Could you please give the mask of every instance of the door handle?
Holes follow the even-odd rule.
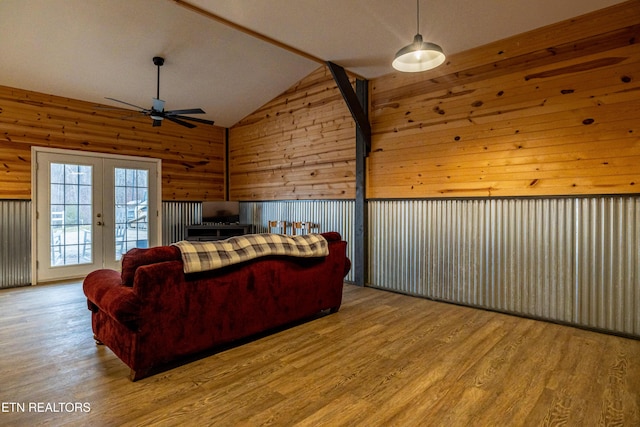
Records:
[[[97,225],[100,226],[104,225],[100,220],[99,222],[98,220]]]

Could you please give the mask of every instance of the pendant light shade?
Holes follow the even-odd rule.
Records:
[[[396,70],[404,72],[418,72],[432,69],[442,64],[446,58],[442,49],[439,45],[428,42],[424,42],[422,36],[419,32],[419,0],[417,0],[418,30],[413,42],[399,50],[396,54],[392,65]]]
[[[424,42],[421,35],[417,34],[414,38],[413,43],[406,46],[399,50],[396,55],[392,65],[396,70],[404,72],[418,72],[432,69],[442,64],[446,59],[442,49],[439,45],[432,43]]]

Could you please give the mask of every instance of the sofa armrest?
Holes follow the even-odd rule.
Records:
[[[329,242],[341,241],[342,239],[341,235],[337,232],[332,232],[325,232],[320,234]]]
[[[343,243],[341,235],[337,232],[325,232],[320,234],[329,242],[329,245],[336,244],[344,244],[346,248],[346,241]],[[347,275],[351,269],[352,265],[351,261],[347,256],[345,260],[343,278]],[[345,248],[344,251],[347,252]]]
[[[131,287],[123,285],[120,272],[112,270],[102,269],[90,273],[85,279],[83,283],[83,290],[89,302],[89,309],[94,310],[94,306],[101,310],[117,321],[132,329],[136,329],[139,316],[141,304],[140,300]]]
[[[345,278],[351,269],[352,264],[351,261],[348,257],[345,257],[344,273],[343,276]]]
[[[133,248],[123,255],[121,263],[122,265],[122,283],[127,286],[133,286],[136,271],[139,267],[166,261],[182,260],[181,254],[179,249],[175,246],[159,246],[151,248]]]

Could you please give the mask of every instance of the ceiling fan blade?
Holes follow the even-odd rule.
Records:
[[[171,110],[164,112],[167,114],[175,115],[190,114],[205,114],[205,110],[204,112],[201,108],[196,108],[192,109]]]
[[[138,114],[131,114],[127,115],[121,116],[119,118],[122,120],[136,120],[141,118],[142,117]]]
[[[190,117],[179,115],[165,115],[165,118],[169,119],[172,118],[177,118],[179,119],[192,121],[205,124],[212,125],[214,124],[214,121],[198,118]]]
[[[192,124],[176,118],[173,116],[165,116],[165,119],[169,120],[186,127],[189,128],[195,128],[196,126]]]
[[[153,98],[153,105],[152,109],[156,111],[161,112],[164,110],[164,106],[165,102],[164,100],[156,99],[158,98]]]
[[[123,109],[123,107],[112,106],[96,105],[93,107],[98,110],[105,111],[122,111]]]
[[[104,98],[113,101],[134,107],[142,111],[148,111],[148,110],[144,108],[130,103],[113,98],[107,97]]]
[[[160,120],[154,119],[153,122],[152,126],[154,127],[158,127],[161,126],[162,122],[162,120]]]

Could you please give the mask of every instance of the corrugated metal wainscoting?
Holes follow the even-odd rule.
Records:
[[[31,202],[23,200],[0,200],[0,288],[5,288],[29,285],[31,281]]]
[[[370,258],[369,263],[369,285],[403,293],[571,324],[640,337],[640,197],[592,197],[588,198],[369,201]]]
[[[200,224],[202,219],[202,202],[184,202],[162,201],[162,245],[169,245],[184,239],[186,234],[185,230],[187,226],[195,224]]]
[[[305,221],[318,224],[320,232],[327,231],[338,231],[347,242],[353,242],[353,219],[354,201],[283,201],[281,202],[262,202],[240,203],[240,222],[254,224],[256,232],[266,232],[268,220]],[[22,201],[0,200],[0,288],[29,285],[31,281],[31,201]],[[163,211],[162,226],[162,244],[167,245],[185,238],[185,226],[201,223],[202,204],[198,202],[181,202],[163,201],[162,206]],[[349,257],[353,260],[353,249],[348,245]],[[346,280],[353,280],[350,272]]]
[[[291,222],[303,221],[318,224],[318,229],[313,232],[322,232],[335,231],[341,234],[342,238],[348,242],[347,249],[347,254],[350,259],[354,260],[354,214],[355,202],[351,200],[313,200],[309,201],[281,201],[241,202],[241,222],[253,224],[256,232],[268,232],[268,222],[275,220]],[[353,268],[346,277],[345,281],[353,281]]]

